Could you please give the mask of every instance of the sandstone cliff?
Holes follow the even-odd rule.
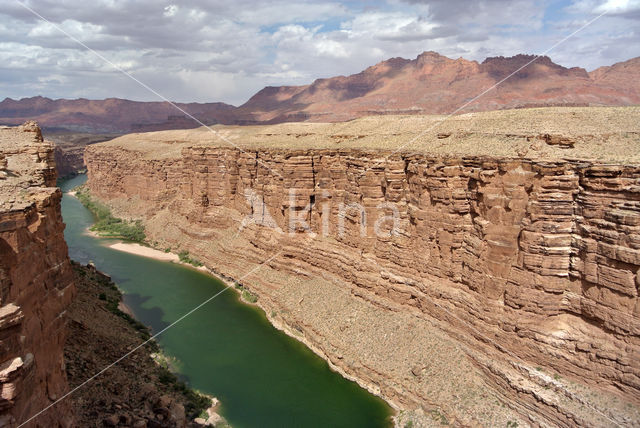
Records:
[[[87,145],[112,139],[121,134],[98,134],[80,133],[64,131],[57,132],[46,132],[47,139],[52,141],[55,145],[54,153],[57,174],[59,178],[69,177],[85,170],[84,157],[84,150]]]
[[[65,373],[63,350],[66,334],[66,320],[64,313],[74,294],[73,275],[63,234],[64,226],[60,212],[61,191],[55,187],[56,176],[52,143],[44,142],[38,126],[33,123],[28,123],[16,128],[0,128],[0,332],[1,336],[0,359],[0,426],[17,426],[61,397],[68,389]],[[29,426],[71,426],[73,421],[70,403],[63,401],[34,420]]]
[[[640,384],[640,136],[640,108],[597,109],[575,108],[524,110],[463,115],[439,124],[437,117],[366,118],[345,124],[295,124],[247,128],[217,128],[218,136],[202,130],[136,134],[88,147],[85,154],[91,192],[109,202],[122,215],[144,219],[149,237],[167,247],[186,249],[218,272],[240,279],[265,262],[258,272],[243,279],[275,323],[301,339],[341,371],[404,410],[436,412],[450,422],[502,426],[514,418],[520,423],[600,426],[639,424]]]

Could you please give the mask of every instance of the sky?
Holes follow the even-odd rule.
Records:
[[[567,66],[580,66],[589,70],[640,56],[640,0],[478,0],[299,1],[287,0],[258,1],[240,0],[4,0],[0,10],[0,99],[37,96],[99,99],[114,97],[146,101],[212,102],[220,101],[238,105],[265,86],[308,84],[318,78],[352,74],[391,57],[413,58],[425,51],[435,51],[450,57],[480,61],[491,56],[543,53],[605,11],[603,16],[547,53],[554,62]],[[132,75],[138,82],[122,73],[118,68]]]

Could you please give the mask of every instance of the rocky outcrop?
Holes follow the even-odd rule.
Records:
[[[40,130],[35,123],[26,123],[18,128],[0,128],[0,333],[2,346],[0,346],[0,426],[18,426],[60,398],[68,391],[63,355],[63,347],[66,336],[66,320],[64,313],[74,294],[73,276],[63,234],[64,226],[60,212],[61,191],[55,187],[56,176],[52,143],[43,141]],[[69,402],[62,401],[33,420],[28,426],[72,426],[73,418]]]
[[[152,134],[130,139],[91,146],[85,153],[91,192],[109,202],[124,215],[146,219],[147,234],[164,245],[184,248],[218,271],[238,278],[266,261],[266,270],[245,280],[265,307],[280,314],[274,322],[286,325],[348,376],[354,377],[401,408],[444,406],[435,394],[427,395],[419,378],[434,367],[409,340],[396,347],[380,346],[381,336],[390,341],[424,321],[447,334],[485,378],[526,421],[536,423],[601,425],[630,423],[637,414],[614,411],[558,379],[567,378],[601,395],[618,394],[634,409],[640,402],[640,237],[640,166],[622,162],[604,163],[598,160],[430,154],[426,148],[423,152],[373,150],[346,146],[335,148],[222,147],[213,143],[175,142],[172,135]],[[358,324],[357,317],[369,310],[359,306],[350,314],[340,309],[351,297],[374,306],[380,315]],[[462,404],[445,410],[466,424],[481,421],[463,413]],[[251,131],[261,135],[290,135],[293,129],[273,127]],[[485,143],[504,142],[507,134],[486,132]],[[558,133],[552,140],[585,141],[582,136]],[[447,136],[451,145],[459,149],[460,140]],[[542,134],[539,140],[556,147],[551,140]],[[359,333],[344,338],[351,327]],[[509,118],[522,124],[524,116]]]

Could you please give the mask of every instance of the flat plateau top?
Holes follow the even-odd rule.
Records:
[[[440,156],[489,156],[540,159],[580,159],[629,164],[640,164],[640,107],[566,107],[506,110],[447,116],[436,115],[372,116],[341,123],[290,123],[260,126],[223,126],[219,125],[188,130],[175,130],[125,135],[97,146],[118,146],[143,152],[147,158],[165,158],[178,157],[183,147],[195,146],[240,148],[244,150],[261,149],[354,149],[404,153],[421,153]]]

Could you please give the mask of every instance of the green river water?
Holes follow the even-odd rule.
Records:
[[[228,290],[159,336],[157,340],[166,354],[177,359],[180,376],[194,388],[220,398],[221,404],[220,413],[235,427],[386,427],[390,425],[391,410],[383,401],[332,371],[325,362],[300,343],[274,328],[259,309],[240,302],[235,291]],[[81,263],[94,262],[98,269],[110,275],[124,293],[124,301],[138,319],[157,332],[224,288],[223,282],[193,269],[113,250],[104,245],[110,240],[96,238],[86,234],[86,230],[93,222],[93,215],[75,198],[65,195],[62,202],[62,213],[66,225],[65,235],[71,258]],[[86,176],[78,176],[62,183],[61,187],[64,192],[85,182]]]

